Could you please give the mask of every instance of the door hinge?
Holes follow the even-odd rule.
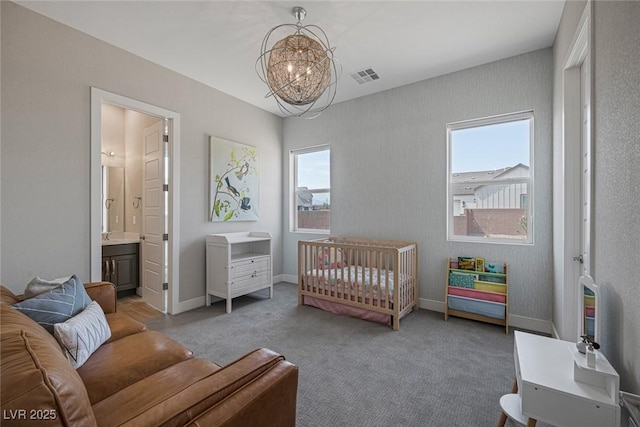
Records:
[[[163,184],[163,191],[169,191],[169,184]]]
[[[167,284],[166,282],[162,284],[162,289],[164,290],[168,290],[168,282]]]
[[[163,142],[169,142],[169,135],[163,135]]]
[[[166,234],[163,234],[163,241],[167,241],[169,240],[169,236],[168,233],[164,233]]]

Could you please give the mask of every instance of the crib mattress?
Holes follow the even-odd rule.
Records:
[[[506,315],[505,304],[496,302],[486,301],[451,295],[447,297],[448,303],[448,307],[451,309],[469,312],[497,319],[505,319]]]
[[[380,298],[386,298],[387,290],[390,295],[393,295],[394,285],[394,272],[383,269],[371,268],[362,268],[358,266],[348,266],[340,268],[314,269],[306,272],[306,277],[303,277],[304,282],[308,287],[311,283],[310,277],[318,280],[318,286],[323,287],[328,285],[334,290],[340,292],[347,292],[356,290],[360,292],[368,292],[372,291],[380,295]],[[404,279],[401,274],[400,279]]]

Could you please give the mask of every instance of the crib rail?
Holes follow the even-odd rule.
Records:
[[[307,295],[392,316],[394,329],[399,329],[399,319],[417,307],[418,286],[417,277],[417,244],[413,242],[388,240],[378,240],[344,237],[331,237],[324,239],[298,242],[298,274],[299,304],[304,304],[304,297]]]

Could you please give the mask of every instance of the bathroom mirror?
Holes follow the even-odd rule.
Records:
[[[125,200],[124,181],[124,167],[102,166],[102,232],[120,232],[124,231],[124,204]]]
[[[600,342],[599,319],[600,314],[599,301],[599,292],[598,287],[590,276],[586,275],[579,278],[579,302],[580,312],[579,334],[588,336],[591,341]]]

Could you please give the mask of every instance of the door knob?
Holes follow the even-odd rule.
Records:
[[[582,254],[578,256],[574,256],[573,259],[574,261],[578,261],[581,265],[582,264],[584,263],[584,259]]]

